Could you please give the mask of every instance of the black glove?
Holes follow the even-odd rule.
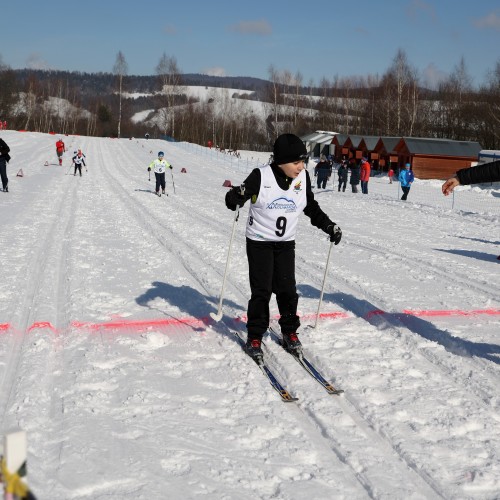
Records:
[[[330,235],[330,241],[335,243],[333,244],[337,245],[341,240],[342,236],[342,232],[339,226],[334,223],[331,223],[333,224],[327,226],[325,230],[326,233]]]
[[[168,167],[171,169],[173,169],[173,166],[171,165]]]
[[[226,207],[234,212],[238,206],[242,207],[246,201],[244,196],[240,192],[240,186],[234,187],[229,191],[227,193],[225,199]]]
[[[151,167],[147,167],[149,168],[146,170],[151,171]]]

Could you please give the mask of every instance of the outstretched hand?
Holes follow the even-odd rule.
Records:
[[[457,177],[455,176],[454,176],[443,183],[442,188],[441,188],[444,195],[447,196],[452,193],[452,192],[456,186],[460,185],[460,183]]]

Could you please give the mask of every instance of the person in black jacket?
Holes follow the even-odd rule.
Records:
[[[326,184],[330,177],[332,172],[332,167],[325,156],[321,154],[320,160],[317,164],[314,170],[314,175],[317,179],[317,186],[318,188],[322,187],[324,189],[326,188]]]
[[[339,179],[338,189],[339,193],[341,190],[345,192],[348,175],[347,161],[343,160],[342,161],[338,169],[338,181]]]
[[[500,182],[500,160],[495,161],[473,167],[465,168],[457,171],[455,175],[443,183],[442,187],[442,191],[445,196],[448,196],[454,189],[457,185],[466,185],[490,182]]]
[[[11,160],[9,154],[10,149],[3,139],[0,138],[0,176],[2,183],[2,188],[4,192],[8,192],[8,179],[6,170],[7,162]]]
[[[360,182],[360,166],[356,163],[355,159],[351,159],[351,166],[350,164],[351,171],[350,182],[352,190],[353,193],[357,193],[358,191],[357,185],[358,186]]]
[[[248,261],[251,296],[248,305],[247,318],[247,336],[246,352],[259,363],[264,355],[261,348],[262,338],[269,326],[270,320],[269,303],[273,292],[275,294],[280,316],[279,320],[285,348],[300,355],[301,345],[296,333],[300,323],[297,313],[298,299],[295,276],[295,236],[298,219],[301,212],[310,218],[311,223],[329,235],[332,242],[338,245],[342,236],[342,231],[321,209],[313,194],[310,177],[304,165],[307,151],[301,139],[293,134],[283,134],[276,139],[273,148],[273,162],[269,165],[254,169],[244,181],[244,193],[241,187],[234,187],[226,194],[225,201],[227,208],[234,210],[244,205],[247,200],[251,200],[246,230],[246,249]]]

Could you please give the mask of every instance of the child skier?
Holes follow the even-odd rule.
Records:
[[[251,297],[248,304],[247,338],[246,349],[249,355],[257,361],[262,360],[261,340],[269,326],[270,319],[269,304],[272,293],[275,293],[280,315],[279,322],[283,336],[284,347],[294,354],[301,354],[301,344],[296,333],[300,323],[297,313],[298,298],[295,277],[295,233],[300,212],[304,212],[310,219],[312,224],[327,233],[336,245],[340,242],[342,235],[341,229],[322,211],[313,194],[309,175],[303,163],[307,157],[307,151],[301,139],[293,134],[283,134],[275,141],[273,149],[273,162],[269,165],[254,169],[244,182],[244,195],[236,186],[225,195],[226,206],[233,211],[251,198],[251,203],[246,230],[246,249],[249,266]]]
[[[160,151],[158,154],[158,158],[151,162],[148,168],[148,172],[149,171],[153,170],[155,174],[156,180],[156,186],[155,191],[158,196],[161,196],[161,194],[165,194],[165,172],[167,168],[173,169],[173,166],[167,162],[164,158],[164,152]],[[162,193],[160,193],[160,186],[162,189]]]
[[[85,167],[86,166],[85,161],[85,156],[81,150],[79,149],[75,154],[75,155],[72,159],[74,166],[74,174],[76,177],[77,171],[78,170],[79,171],[79,175],[82,176],[82,163]]]
[[[63,143],[62,138],[58,138],[60,139],[56,142],[56,153],[58,157],[60,167],[62,164],[62,157],[64,152],[66,151],[64,141]]]

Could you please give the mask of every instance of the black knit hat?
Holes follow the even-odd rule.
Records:
[[[281,134],[276,140],[273,147],[273,152],[274,162],[279,165],[307,159],[307,151],[304,144],[300,138],[293,134]]]

